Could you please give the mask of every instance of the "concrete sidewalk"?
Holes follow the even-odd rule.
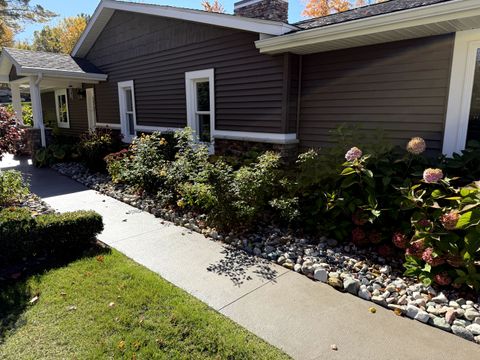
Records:
[[[296,359],[350,359],[355,360],[416,359],[455,360],[480,359],[480,347],[455,336],[412,320],[395,316],[393,312],[377,307],[377,314],[371,314],[368,310],[373,304],[350,295],[340,293],[326,285],[312,281],[303,276],[287,270],[282,267],[257,260],[205,238],[201,235],[163,221],[128,205],[88,189],[72,180],[49,169],[36,169],[25,160],[20,162],[7,158],[0,164],[0,168],[12,168],[22,171],[30,180],[32,190],[58,211],[71,211],[83,209],[93,209],[104,216],[105,228],[99,239],[157,273],[167,280],[198,298],[265,340],[283,350]],[[330,350],[331,343],[338,345],[338,351]]]

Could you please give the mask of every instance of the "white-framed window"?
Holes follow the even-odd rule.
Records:
[[[186,72],[185,76],[186,82],[187,119],[188,126],[193,129],[200,142],[208,144],[211,151],[213,152],[213,136],[215,120],[215,96],[214,73],[214,69],[203,70],[190,72]]]
[[[55,102],[57,119],[57,123],[59,128],[70,128],[69,115],[69,110],[67,93],[66,89],[55,90]]]
[[[131,142],[136,135],[136,116],[135,101],[134,80],[119,82],[118,85],[119,101],[120,113],[121,129],[124,141],[127,142]]]

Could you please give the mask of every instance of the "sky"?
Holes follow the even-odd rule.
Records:
[[[56,24],[62,17],[74,16],[81,13],[92,14],[100,0],[32,0],[31,4],[39,4],[46,8],[60,15],[48,24]],[[200,9],[202,0],[147,0],[138,2],[153,3],[157,4]],[[303,19],[301,13],[304,7],[304,0],[289,0],[289,16],[290,22],[295,22]],[[16,40],[32,40],[34,31],[42,29],[45,24],[27,24],[22,32],[16,35]],[[219,1],[224,5],[227,13],[233,13],[233,5],[237,0],[223,0]]]

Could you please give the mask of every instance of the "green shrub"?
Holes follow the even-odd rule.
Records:
[[[10,206],[22,200],[25,195],[28,195],[29,191],[28,186],[24,180],[22,175],[20,172],[13,170],[9,170],[7,171],[0,171],[0,207]]]
[[[33,126],[33,112],[32,108],[31,103],[22,103],[22,112],[23,124],[27,126]],[[14,113],[13,105],[9,103],[6,107],[9,112]]]
[[[103,229],[103,222],[100,215],[92,211],[83,211],[61,214],[51,214],[34,217],[30,210],[21,208],[7,208],[0,211],[0,246],[2,250],[0,254],[0,264],[5,265],[13,264],[25,259],[48,256],[61,257],[68,257],[88,247],[95,238]]]
[[[106,166],[105,157],[109,154],[119,151],[122,147],[121,136],[109,129],[96,129],[95,131],[91,131],[82,135],[79,142],[78,147],[79,154],[81,159],[90,170],[102,172],[106,170]]]

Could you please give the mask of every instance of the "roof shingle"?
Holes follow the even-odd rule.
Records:
[[[74,58],[67,54],[63,54],[43,52],[11,48],[5,48],[8,54],[22,67],[37,69],[71,72],[82,74],[86,73],[103,74],[101,71],[92,64],[86,60],[78,58]]]
[[[384,2],[367,6],[361,7],[343,12],[317,18],[306,20],[293,24],[294,25],[304,30],[326,26],[360,19],[375,16],[421,7],[432,5],[444,2],[454,1],[452,0],[390,0]]]

